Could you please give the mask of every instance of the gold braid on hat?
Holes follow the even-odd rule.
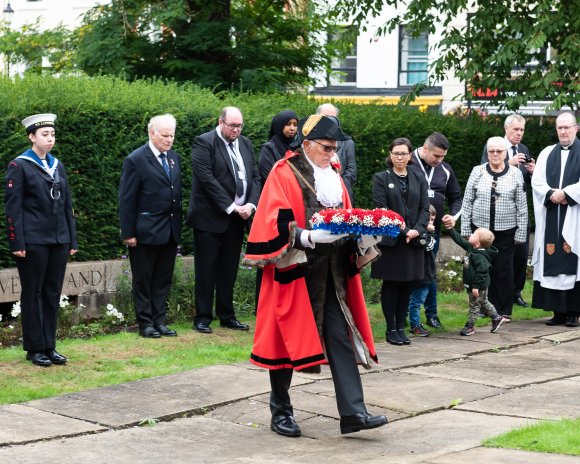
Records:
[[[308,117],[302,128],[302,136],[307,137],[312,130],[318,123],[322,118],[323,116],[324,115],[316,114]]]

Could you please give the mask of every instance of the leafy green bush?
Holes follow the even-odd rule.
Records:
[[[113,77],[60,77],[30,76],[23,79],[0,78],[0,164],[4,164],[31,146],[19,121],[33,113],[53,112],[57,114],[57,144],[52,152],[66,164],[72,190],[78,227],[79,251],[75,258],[81,261],[107,259],[121,256],[125,250],[120,240],[117,204],[118,185],[124,157],[147,141],[146,125],[151,116],[168,112],[174,114],[178,122],[174,148],[182,157],[184,196],[183,212],[187,210],[191,180],[190,151],[194,137],[215,127],[220,110],[225,105],[240,106],[245,116],[244,134],[252,140],[257,154],[267,138],[272,117],[282,109],[293,108],[301,117],[313,113],[319,102],[308,96],[299,94],[283,95],[216,93],[191,85],[181,85],[159,81],[141,81],[129,82]],[[490,135],[503,135],[502,118],[481,116],[473,113],[466,116],[444,116],[435,111],[421,112],[415,109],[403,109],[377,104],[337,103],[341,111],[341,122],[344,129],[356,142],[358,178],[354,188],[358,206],[371,207],[371,182],[373,174],[383,169],[387,146],[394,137],[406,136],[418,147],[431,132],[438,130],[446,134],[452,144],[447,158],[464,186],[472,166],[479,163],[483,146]],[[534,155],[555,139],[554,124],[538,119],[528,121],[525,140]],[[5,240],[0,240],[0,267],[14,266]],[[192,232],[185,227],[182,243],[184,255],[190,253],[193,247]],[[3,215],[3,202],[0,202],[0,214]]]

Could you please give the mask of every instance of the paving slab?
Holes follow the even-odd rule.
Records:
[[[456,355],[471,355],[489,351],[497,347],[496,343],[499,339],[493,339],[491,344],[484,336],[480,337],[471,336],[467,337],[443,334],[433,334],[428,337],[413,337],[411,347],[414,345],[419,348],[426,349],[435,352],[442,351],[446,353],[450,352]],[[407,347],[392,347],[397,350],[400,350]],[[528,342],[533,343],[534,339],[530,337]]]
[[[578,339],[580,339],[580,329],[575,329],[575,330],[547,335],[541,337],[542,339],[558,343],[562,343]]]
[[[160,423],[152,427],[134,427],[87,436],[76,437],[61,441],[57,440],[21,446],[0,448],[0,462],[24,464],[38,464],[40,458],[44,464],[76,464],[80,463],[103,464],[122,464],[170,462],[174,464],[209,463],[263,464],[273,462],[284,464],[312,463],[323,464],[350,464],[354,461],[374,464],[392,462],[399,464],[422,462],[445,454],[475,447],[492,433],[500,433],[524,424],[523,419],[491,416],[463,411],[442,411],[395,422],[379,429],[346,435],[339,435],[336,421],[329,419],[318,419],[305,426],[314,430],[317,425],[326,429],[319,439],[304,437],[296,439],[282,437],[262,428],[242,426],[201,416],[179,419]]]
[[[189,413],[200,413],[219,405],[270,391],[270,386],[267,372],[247,369],[239,366],[225,365],[219,365],[172,375],[141,380],[133,382],[50,398],[23,403],[34,408],[113,427],[134,425],[144,420],[155,418],[167,419]],[[301,379],[296,379],[295,384],[308,381]]]
[[[379,360],[379,364],[372,367],[376,370],[395,369],[405,367],[410,367],[456,359],[461,359],[467,355],[456,353],[450,350],[432,350],[413,340],[411,345],[405,346],[396,346],[385,344],[376,345],[376,349]]]
[[[462,404],[456,409],[481,412],[500,415],[506,415],[542,419],[555,419],[580,417],[580,402],[574,399],[580,398],[580,382],[566,379],[553,381],[512,390],[501,395]]]
[[[516,327],[504,330],[504,326],[510,324],[506,324],[501,327],[499,332],[493,333],[490,332],[491,325],[480,327],[475,327],[475,334],[468,337],[460,335],[459,331],[455,332],[449,332],[441,334],[438,334],[438,338],[447,339],[463,339],[468,338],[473,341],[486,344],[492,347],[512,347],[524,345],[536,342],[537,335],[530,333],[519,332]]]
[[[578,464],[579,460],[579,456],[574,456],[546,453],[536,453],[525,451],[500,448],[489,448],[480,447],[447,455],[425,462],[425,464],[463,464],[467,463],[474,464],[529,464],[533,463],[560,464]]]
[[[22,405],[4,405],[0,407],[0,446],[4,446],[17,443],[24,443],[44,439],[51,439],[68,436],[72,436],[106,430],[106,428],[102,427],[83,421],[73,419],[42,411]]]
[[[460,400],[462,403],[501,394],[503,389],[479,384],[446,379],[434,378],[406,373],[393,372],[364,377],[363,381],[365,401],[374,415],[374,406],[410,415],[447,408],[455,401]],[[321,395],[334,396],[332,382],[325,381],[301,386],[300,390]]]
[[[479,354],[466,359],[429,366],[404,369],[403,372],[425,375],[431,377],[435,377],[458,380],[506,388],[515,387],[562,378],[580,375],[580,363],[578,355],[580,351],[580,339],[560,345],[540,347],[526,346],[511,349]]]

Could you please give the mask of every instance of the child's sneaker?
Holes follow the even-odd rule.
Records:
[[[465,336],[470,336],[474,334],[475,332],[474,328],[475,327],[466,325],[460,332],[460,335]]]
[[[508,319],[502,316],[500,316],[496,319],[492,320],[492,324],[491,331],[492,333],[496,333],[498,331],[502,324],[508,322]]]
[[[429,336],[431,332],[427,330],[421,324],[417,326],[410,329],[410,333],[416,336],[423,337]]]

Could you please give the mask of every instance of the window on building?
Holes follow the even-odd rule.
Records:
[[[331,65],[331,75],[330,73],[327,80],[329,86],[355,86],[357,81],[357,59],[356,40],[355,42],[345,56],[333,59]],[[350,32],[348,28],[344,27],[336,30],[328,36],[329,43],[332,42],[337,42],[343,38],[343,36]]]
[[[420,83],[427,82],[428,78],[428,35],[425,33],[417,37],[413,37],[407,33],[402,26],[399,31],[399,49],[400,53],[399,66],[399,86],[408,86]]]

